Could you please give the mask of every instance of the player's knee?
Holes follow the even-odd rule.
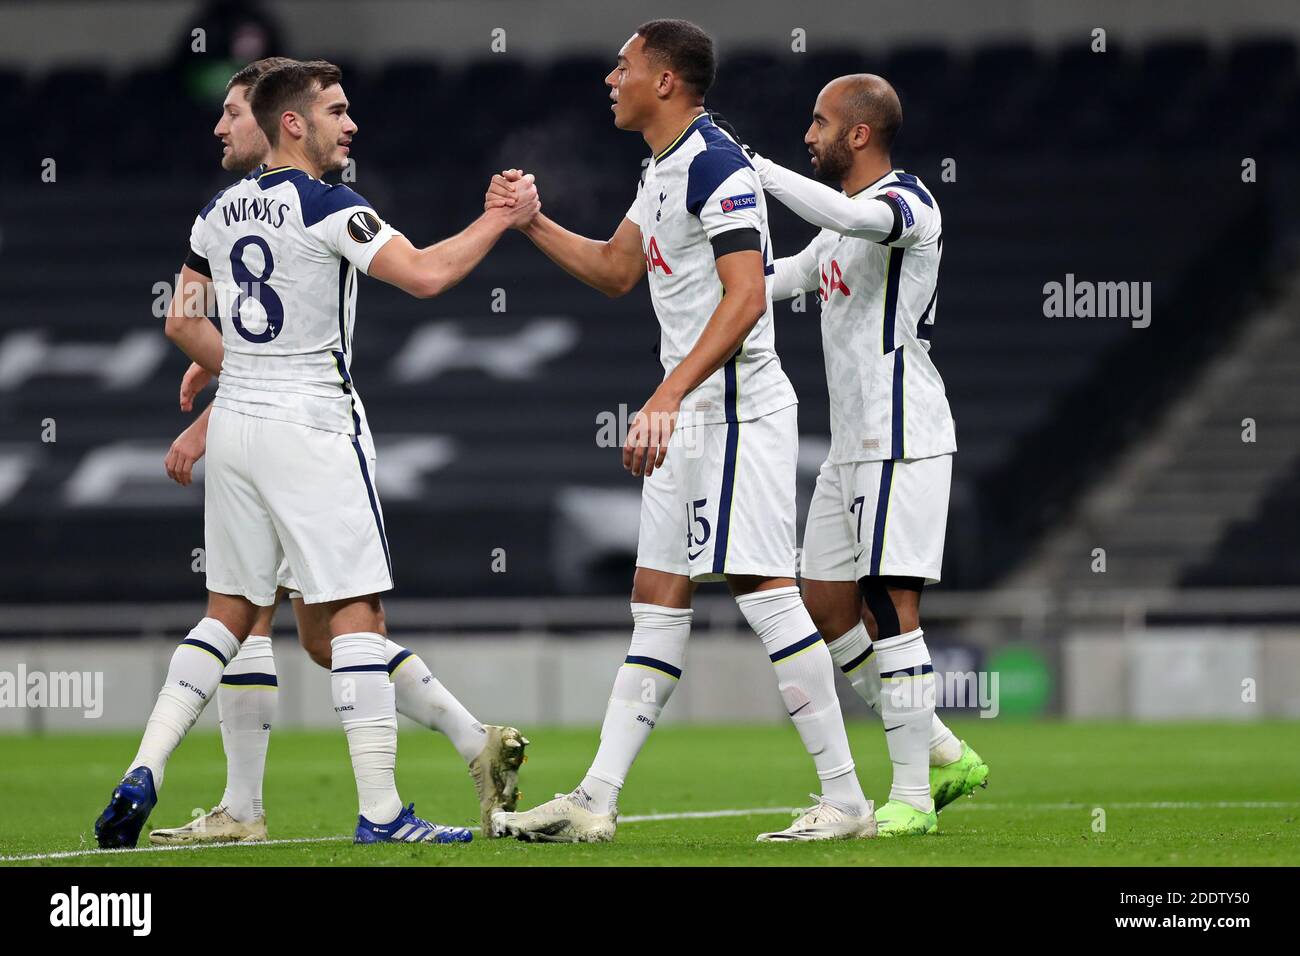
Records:
[[[271,637],[275,607],[273,606],[266,608],[259,608],[252,625],[250,633],[252,635]]]
[[[890,594],[897,615],[899,619],[900,633],[907,633],[919,627],[919,607],[921,595],[925,584],[925,578],[913,576],[891,576],[882,578]]]
[[[852,630],[858,624],[860,603],[856,592],[852,593],[850,601],[837,600],[838,595],[823,587],[812,586],[805,580],[801,593],[804,604],[819,633],[825,641],[831,642]]]
[[[860,579],[859,585],[864,602],[875,623],[875,632],[872,636],[874,640],[882,640],[902,634],[900,621],[887,587],[882,578],[869,576]]]
[[[635,572],[631,598],[631,603],[676,608],[690,608],[694,588],[689,577],[641,568]]]
[[[830,642],[846,634],[856,626],[860,619],[855,613],[847,613],[841,608],[836,608],[810,603],[805,599],[805,604],[812,620],[819,633],[825,641]]]
[[[330,669],[332,662],[332,651],[330,635],[328,628],[300,627],[299,632],[299,640],[301,645],[313,662],[326,669]]]
[[[241,642],[253,632],[254,624],[261,609],[243,597],[209,592],[208,606],[206,616],[218,621]]]
[[[887,639],[915,629],[919,626],[919,598],[924,582],[922,578],[895,576],[870,576],[860,579],[859,586],[866,608],[874,622],[875,628],[869,628],[873,640]]]

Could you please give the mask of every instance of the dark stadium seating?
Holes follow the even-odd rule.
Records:
[[[1260,199],[1238,180],[1241,156],[1268,156],[1294,170],[1296,64],[1294,45],[1261,39],[1223,50],[1188,41],[1094,55],[1084,47],[1045,53],[1025,43],[1004,43],[967,52],[925,45],[887,53],[725,51],[712,101],[755,147],[801,171],[808,167],[802,139],[820,85],[846,70],[879,70],[898,83],[907,115],[895,158],[930,184],[944,208],[946,243],[933,352],[951,395],[960,446],[946,584],[985,584],[1013,561],[1037,526],[1077,494],[1067,448],[1049,442],[1088,427],[1077,395],[1103,381],[1143,339],[1125,320],[1044,318],[1043,284],[1066,278],[1152,282],[1158,307],[1189,302],[1205,252]],[[0,67],[0,104],[17,125],[0,157],[0,293],[7,311],[0,337],[0,479],[1,527],[13,543],[0,561],[0,599],[175,598],[199,592],[190,552],[202,544],[201,495],[141,474],[82,504],[73,476],[94,487],[93,451],[145,449],[161,452],[189,419],[174,407],[184,359],[163,340],[152,288],[179,267],[193,214],[220,186],[214,103],[195,103],[168,70],[150,67],[115,77],[82,68],[31,78]],[[517,236],[510,236],[463,285],[433,302],[418,302],[371,281],[361,287],[354,376],[380,439],[380,481],[400,587],[405,596],[555,592],[552,556],[570,531],[558,517],[555,498],[565,488],[634,488],[613,450],[595,446],[597,414],[644,401],[659,378],[656,325],[644,289],[612,301],[573,282]],[[459,66],[412,58],[345,76],[357,121],[358,189],[417,243],[448,235],[477,213],[489,172],[507,163],[537,169],[547,213],[588,234],[608,235],[630,203],[645,144],[611,128],[600,57],[579,56],[536,65],[494,58]],[[826,395],[813,302],[806,313],[778,307],[778,348],[801,397],[800,430],[811,439],[826,429]],[[16,373],[18,333],[38,331],[74,367],[70,345],[113,344],[103,375],[46,365]],[[534,369],[485,371],[473,338],[519,336],[517,350],[556,353]],[[795,253],[814,231],[774,204],[772,232],[777,255]],[[1179,358],[1134,352],[1153,382],[1177,379]],[[630,555],[592,575],[596,587],[626,584]],[[413,339],[433,326],[443,337],[437,369]],[[1265,224],[1244,234],[1262,263],[1276,237]],[[61,163],[58,188],[34,180],[45,155]],[[125,338],[143,331],[164,345],[160,359]],[[1037,461],[1032,481],[1013,481],[1008,462]],[[513,556],[504,577],[488,568],[494,546]],[[46,418],[57,421],[57,442],[32,447]],[[1296,508],[1294,483],[1268,507]],[[1230,302],[1214,315],[1225,327],[1240,317]],[[506,313],[491,310],[494,289],[507,292]],[[955,158],[956,181],[941,177],[943,159]],[[389,467],[403,441],[410,467]],[[1003,523],[1012,512],[1033,517],[1013,530]],[[1260,189],[1289,188],[1275,172]],[[142,382],[131,381],[130,362],[145,368]],[[1295,564],[1280,575],[1300,583]]]
[[[1300,537],[1300,458],[1289,471],[1273,488],[1265,498],[1258,513],[1233,525],[1224,536],[1212,554],[1202,563],[1187,570],[1179,584],[1185,586],[1228,587],[1293,587],[1300,582],[1300,549],[1296,546]]]

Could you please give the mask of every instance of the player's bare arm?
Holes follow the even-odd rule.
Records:
[[[370,264],[369,275],[393,285],[418,298],[433,298],[456,285],[480,263],[506,230],[524,222],[536,215],[541,206],[535,188],[529,183],[522,188],[516,204],[488,209],[468,227],[456,235],[424,248],[417,248],[401,235],[397,235],[383,245]]]
[[[205,455],[208,422],[211,410],[210,404],[173,442],[165,459],[165,468],[168,476],[182,486],[188,486],[192,480],[193,466]]]
[[[205,454],[208,421],[211,411],[211,404],[173,441],[164,460],[165,470],[170,478],[183,486],[191,484],[193,467]],[[215,377],[201,366],[192,362],[183,377],[179,397],[181,411],[192,412],[194,399]]]
[[[201,366],[193,362],[183,376],[179,394],[180,410],[187,412],[192,411],[194,399],[212,382],[214,376]]]
[[[762,253],[755,250],[739,250],[716,259],[717,272],[724,289],[724,295],[693,348],[664,380],[633,420],[623,450],[624,466],[635,476],[648,476],[663,463],[682,399],[724,364],[740,347],[767,309]]]
[[[193,467],[206,451],[207,430],[211,409],[210,404],[173,442],[164,460],[165,471],[170,478],[183,486],[188,486],[192,481]],[[193,361],[183,376],[179,394],[179,404],[182,411],[192,411],[194,399],[216,377]]]
[[[166,317],[165,333],[191,360],[213,375],[219,375],[223,356],[221,334],[207,317],[206,306],[212,279],[187,266],[183,266],[180,273],[180,284],[174,295]]]
[[[519,228],[549,258],[572,276],[610,297],[619,297],[631,291],[645,274],[645,263],[639,226],[624,217],[611,238],[606,241],[594,240],[569,231],[544,215],[539,213]],[[485,205],[499,202],[506,205],[522,201],[516,192],[525,177],[520,170],[509,170],[493,177]]]

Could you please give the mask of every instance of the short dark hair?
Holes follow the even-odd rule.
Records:
[[[226,93],[236,86],[246,86],[245,99],[249,98],[252,88],[264,73],[272,69],[298,62],[290,58],[274,56],[254,61],[243,67],[232,76],[226,86]]]
[[[280,118],[285,111],[290,110],[306,115],[313,100],[320,91],[341,82],[342,72],[338,66],[322,60],[308,61],[292,61],[265,71],[255,83],[250,100],[255,118],[273,148],[279,143]]]
[[[635,32],[644,39],[644,48],[648,55],[664,63],[703,99],[713,84],[716,71],[716,62],[712,38],[702,29],[690,21],[679,19],[655,19],[642,24]]]

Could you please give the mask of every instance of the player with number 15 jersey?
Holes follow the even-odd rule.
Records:
[[[602,842],[615,837],[618,800],[626,777],[682,674],[696,584],[724,580],[773,665],[779,690],[822,783],[822,795],[788,829],[761,834],[760,841],[850,839],[875,835],[876,823],[856,775],[833,682],[833,664],[795,586],[795,482],[798,452],[797,399],[775,353],[772,323],[772,257],[765,199],[758,175],[742,150],[703,107],[716,70],[712,39],[700,27],[682,19],[647,20],[622,47],[606,79],[617,128],[640,132],[651,153],[634,202],[608,243],[582,238],[540,214],[525,227],[532,242],[570,273],[610,295],[625,294],[646,274],[658,323],[664,378],[634,419],[624,445],[624,467],[644,479],[631,607],[634,628],[628,654],[615,679],[595,760],[577,788],[526,812],[492,814],[494,831],[527,840]],[[496,178],[484,203],[508,202],[521,174],[511,169]]]
[[[797,398],[775,351],[770,294],[765,311],[733,355],[683,399],[675,440],[684,446],[645,480],[637,565],[702,580],[722,580],[725,573],[793,577],[794,541],[794,468],[797,455]],[[650,164],[626,218],[640,228],[652,303],[661,328],[660,359],[668,375],[694,347],[724,294],[713,261],[744,242],[758,242],[769,289],[773,270],[765,199],[758,177],[738,146],[702,112]]]

